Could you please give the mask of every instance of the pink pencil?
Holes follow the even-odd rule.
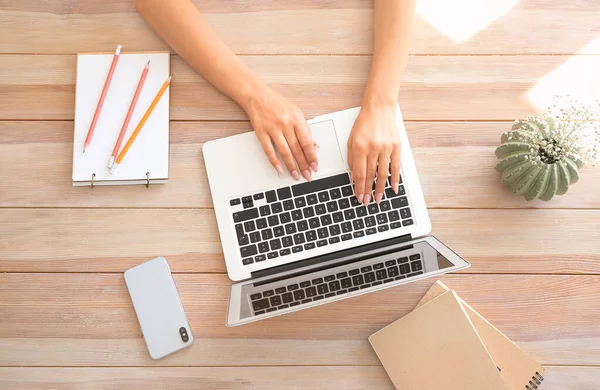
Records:
[[[115,52],[102,92],[88,132],[83,149],[84,154],[87,146],[90,144],[93,133],[104,102],[104,100],[111,82],[112,77],[117,64],[122,46],[118,45]]]
[[[149,70],[150,61],[148,61],[143,71],[139,81],[128,112],[125,119],[123,124],[118,138],[112,153],[108,166],[109,170],[112,167],[119,152],[120,147],[128,126],[130,120],[141,91],[145,80]]]

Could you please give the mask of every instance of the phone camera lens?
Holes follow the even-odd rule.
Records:
[[[185,327],[181,327],[179,330],[180,335],[183,342],[185,342],[189,341],[189,337],[187,333],[187,331]]]

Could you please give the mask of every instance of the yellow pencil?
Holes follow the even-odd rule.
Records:
[[[149,107],[140,121],[134,131],[121,151],[118,156],[113,167],[109,170],[112,174],[116,168],[121,162],[144,125],[148,118],[151,114],[159,101],[170,84],[171,77],[169,77],[164,83]]]

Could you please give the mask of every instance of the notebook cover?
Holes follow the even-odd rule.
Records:
[[[506,390],[507,386],[459,301],[454,292],[448,291],[374,334],[368,339],[396,388],[404,390],[426,390],[430,389],[461,390],[473,389]]]
[[[471,307],[458,297],[459,302],[461,303],[495,363],[501,370],[502,375],[508,386],[509,390],[520,390],[525,389],[525,387],[536,373],[543,374],[544,368],[535,361],[528,355]],[[418,308],[439,296],[451,290],[441,282],[437,281],[415,307]]]
[[[76,94],[72,178],[74,186],[91,184],[92,173],[94,175],[94,185],[146,184],[148,175],[150,183],[164,183],[168,179],[169,159],[169,113],[170,87],[163,95],[133,144],[114,174],[110,174],[107,165],[119,134],[144,67],[150,60],[150,68],[121,145],[122,149],[164,82],[170,75],[170,53],[166,52],[121,53],[89,146],[84,154],[82,150],[114,53],[77,54]]]

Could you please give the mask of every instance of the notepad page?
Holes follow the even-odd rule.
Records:
[[[165,92],[126,155],[112,175],[107,166],[145,65],[150,60],[149,70],[144,84],[121,145],[122,149],[170,73],[169,52],[128,54],[122,52],[118,62],[89,146],[82,152],[86,137],[113,58],[113,54],[78,54],[77,62],[76,98],[72,182],[89,182],[95,172],[94,183],[99,184],[128,184],[135,180],[145,182],[147,171],[151,180],[168,178],[169,148],[169,89]]]

